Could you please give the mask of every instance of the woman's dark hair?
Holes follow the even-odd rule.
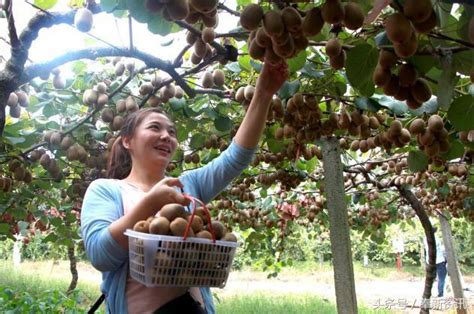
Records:
[[[136,127],[139,126],[145,117],[152,113],[157,113],[165,115],[171,122],[172,120],[160,107],[153,107],[151,108],[144,108],[130,114],[125,118],[124,123],[119,133],[119,137],[115,141],[113,145],[108,159],[107,170],[107,177],[115,179],[123,179],[127,177],[131,171],[132,165],[131,157],[127,149],[123,145],[122,139],[125,137],[133,137]]]

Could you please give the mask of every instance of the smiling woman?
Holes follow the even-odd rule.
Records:
[[[215,313],[210,288],[185,288],[155,287],[149,288],[132,279],[128,271],[128,238],[123,234],[127,229],[131,229],[137,222],[156,215],[164,205],[172,203],[187,205],[189,201],[185,197],[184,193],[208,203],[250,164],[263,130],[273,95],[276,93],[288,76],[287,65],[284,63],[276,65],[265,64],[257,81],[255,91],[244,118],[230,146],[218,157],[203,167],[186,172],[178,178],[165,177],[165,171],[178,145],[175,126],[169,117],[159,108],[150,108],[138,110],[127,117],[113,146],[108,165],[108,179],[98,179],[90,185],[84,198],[81,215],[82,233],[87,254],[94,267],[103,272],[104,276],[102,291],[107,297],[107,306],[112,313],[195,313]]]

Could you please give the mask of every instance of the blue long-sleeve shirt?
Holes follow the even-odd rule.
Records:
[[[126,284],[128,273],[128,251],[118,244],[112,237],[108,228],[112,222],[124,215],[121,192],[118,180],[114,179],[98,179],[91,183],[84,197],[81,213],[81,230],[87,255],[93,266],[102,272],[102,279],[101,290],[106,296],[107,309],[112,313],[127,313]],[[250,149],[244,148],[234,142],[218,157],[204,167],[183,173],[179,178],[184,187],[184,192],[201,200],[205,203],[209,202],[249,165],[256,149]],[[200,288],[207,312],[211,314],[215,313],[212,295],[209,288]]]

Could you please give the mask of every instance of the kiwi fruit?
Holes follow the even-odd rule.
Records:
[[[107,104],[109,99],[107,94],[99,94],[97,100],[95,108],[97,109],[101,109],[102,108]]]
[[[268,47],[270,48],[265,49],[265,54],[264,58],[265,62],[268,62],[269,64],[276,65],[282,62],[282,57],[281,57],[275,53],[275,52],[272,48]]]
[[[121,129],[124,123],[124,118],[121,116],[115,116],[113,119],[111,126],[111,128],[113,131],[117,131]]]
[[[263,27],[260,27],[256,32],[255,36],[255,40],[257,44],[261,47],[271,47],[272,45],[272,41],[270,37],[268,35]]]
[[[295,48],[298,52],[304,50],[308,47],[309,43],[309,41],[305,36],[302,36],[298,37],[294,37],[294,44]]]
[[[211,72],[207,71],[205,71],[201,79],[201,86],[204,88],[212,88],[214,84],[213,80],[213,76]]]
[[[149,224],[149,233],[153,234],[166,235],[169,233],[170,229],[170,223],[168,219],[164,217],[160,216],[161,217],[154,217]]]
[[[416,22],[412,22],[413,27],[417,33],[428,33],[432,30],[437,26],[437,18],[436,14],[434,10],[432,10],[431,14],[428,19],[422,22],[418,23]]]
[[[77,29],[82,32],[88,32],[92,28],[93,22],[93,15],[91,11],[86,8],[81,8],[76,11],[74,18],[74,24]]]
[[[205,43],[210,43],[214,41],[216,35],[214,29],[209,27],[205,27],[202,31],[201,36],[201,40]]]
[[[336,24],[340,23],[343,19],[345,14],[344,13],[344,8],[340,1],[341,0],[326,0],[326,1],[321,8],[321,15],[323,19],[326,23],[332,24]]]
[[[245,100],[244,92],[245,88],[244,86],[240,86],[235,93],[235,100],[240,103],[244,102]]]
[[[332,38],[326,43],[325,48],[326,53],[330,58],[335,57],[339,55],[342,49],[342,46],[337,38]]]
[[[199,216],[199,218],[200,216],[203,222],[205,226],[206,223],[207,225],[207,215],[205,209],[202,207],[197,207],[195,210],[195,214]]]
[[[188,2],[185,0],[172,0],[174,1],[169,1],[166,6],[166,10],[172,20],[176,21],[185,19],[188,15],[190,11],[189,8]]]
[[[17,96],[18,105],[25,108],[28,107],[29,103],[28,95],[23,91],[20,90],[20,91],[15,92],[15,93]],[[8,102],[7,100],[7,104],[8,106]]]
[[[420,134],[425,131],[425,123],[423,119],[419,118],[417,118],[411,122],[409,129],[410,132],[415,135]]]
[[[145,0],[145,8],[151,12],[153,14],[158,14],[162,11],[165,6],[165,4],[158,0]]]
[[[66,150],[73,145],[74,141],[72,137],[69,135],[67,135],[61,140],[60,145],[61,149]]]
[[[125,101],[126,110],[129,112],[134,112],[138,110],[139,109],[134,97],[130,95],[130,96],[127,97]]]
[[[255,92],[255,87],[251,85],[247,85],[244,89],[244,96],[245,100],[249,101],[249,103],[252,99]]]
[[[428,157],[433,157],[439,154],[440,150],[440,147],[439,142],[435,141],[434,141],[429,145],[424,146],[424,151]]]
[[[194,53],[198,56],[202,58],[204,57],[207,51],[207,44],[204,42],[203,42],[201,38],[198,38],[194,44]]]
[[[409,87],[399,86],[399,88],[395,95],[393,97],[397,100],[402,101],[406,101],[410,95],[410,89]]]
[[[204,26],[209,27],[215,28],[218,24],[218,17],[220,17],[216,14],[212,15],[210,12],[209,14],[205,14],[201,16],[201,19],[204,25]]]
[[[187,224],[187,220],[181,217],[176,217],[175,219],[171,221],[170,225],[170,229],[171,233],[175,236],[180,236],[180,237],[184,236]]]
[[[414,99],[419,103],[423,103],[427,101],[431,98],[432,93],[427,81],[421,78],[417,78],[411,88],[411,94]]]
[[[388,96],[395,96],[397,93],[400,87],[399,83],[399,79],[398,76],[394,75],[391,75],[390,79],[383,87],[384,94]]]
[[[384,49],[380,51],[378,62],[379,66],[384,69],[391,69],[396,63],[398,59],[398,58],[395,54],[390,51]]]
[[[302,27],[302,19],[298,11],[294,8],[290,6],[286,6],[281,12],[282,17],[285,27],[288,31],[293,33],[301,31]]]
[[[115,74],[117,76],[122,76],[125,71],[125,66],[123,62],[118,62],[115,66],[115,70],[114,68]]]
[[[352,141],[352,142],[350,146],[350,150],[352,151],[356,151],[359,150],[360,145],[359,147],[360,140],[359,142],[359,140],[356,140]]]
[[[282,45],[279,45],[273,46],[273,51],[274,49],[275,54],[283,59],[288,59],[294,56],[295,52],[295,49],[293,37],[290,35],[286,43]]]
[[[204,226],[204,224],[202,218],[198,215],[191,216],[191,215],[187,217],[187,221],[191,223],[191,227],[195,234],[196,234],[202,230]],[[193,217],[192,222],[189,221],[191,221],[191,217]]]
[[[94,105],[97,101],[98,97],[98,93],[95,91],[91,89],[86,89],[83,95],[83,101],[86,105],[90,106]]]
[[[363,26],[364,18],[365,18],[362,10],[358,4],[354,2],[349,2],[344,4],[344,13],[345,11],[344,17],[342,23],[345,27],[351,30],[356,30]]]
[[[51,135],[50,140],[50,144],[53,145],[59,145],[61,143],[61,139],[62,137],[60,132],[53,132]]]
[[[263,60],[263,59],[265,56],[265,48],[264,48],[258,44],[256,39],[250,42],[249,49],[249,54],[252,59],[259,60]],[[270,49],[272,48],[267,48]]]
[[[428,129],[433,133],[437,133],[441,131],[444,127],[443,119],[439,116],[440,115],[435,114],[429,117],[427,124],[428,125]]]
[[[217,86],[221,87],[224,85],[225,81],[225,76],[224,72],[220,69],[215,69],[212,73],[213,84]]]
[[[20,118],[21,116],[21,106],[17,105],[13,107],[10,107],[9,113],[12,118]]]
[[[125,100],[121,99],[119,99],[116,104],[116,110],[118,113],[122,113],[126,111],[126,104]]]
[[[419,109],[422,105],[423,104],[414,99],[412,95],[411,96],[411,91],[410,89],[410,93],[407,98],[406,101],[408,107],[413,110]]]
[[[408,129],[402,128],[399,138],[400,142],[403,142],[401,143],[406,144],[410,142],[411,138],[411,134]]]
[[[53,78],[53,87],[56,89],[64,89],[66,84],[64,80],[61,76],[62,75],[55,75]]]
[[[384,86],[386,84],[390,81],[391,75],[390,71],[385,69],[379,65],[377,65],[372,76],[374,84],[380,87]]]
[[[179,217],[183,218],[186,217],[186,212],[185,207],[179,204],[173,203],[164,205],[159,211],[160,215],[161,216],[167,218],[168,220],[172,222],[175,218]]]
[[[311,37],[316,35],[320,33],[324,25],[324,21],[322,17],[321,10],[319,7],[314,7],[307,11],[305,16],[303,19],[302,24],[303,34],[307,37]]]
[[[264,16],[264,14],[263,10],[260,5],[256,4],[250,4],[245,7],[241,13],[240,18],[240,23],[243,28],[249,31],[253,31],[254,30],[258,27]]]
[[[199,232],[195,235],[197,238],[206,239],[212,240],[212,235],[209,231],[205,230],[203,230]]]
[[[387,36],[391,42],[399,44],[404,42],[413,35],[413,28],[410,22],[403,14],[399,13],[395,13],[386,18],[385,23],[385,28]]]
[[[403,43],[395,43],[394,45],[395,53],[401,58],[406,58],[411,56],[415,54],[417,50],[418,44],[415,33],[412,33],[412,34],[409,40]]]
[[[142,221],[138,221],[133,227],[133,230],[139,232],[145,233],[149,233],[149,223],[145,220],[140,220]]]
[[[212,229],[213,230],[217,240],[219,240],[223,237],[226,232],[226,229],[224,225],[219,221],[211,221],[211,225]],[[207,230],[209,230],[210,229],[208,225]]]
[[[154,91],[154,87],[152,83],[150,83],[146,82],[141,85],[139,89],[139,93],[142,95],[147,95]]]
[[[235,236],[236,235],[230,232],[227,232],[222,238],[221,240],[224,241],[233,242],[237,242],[237,237]]]
[[[206,14],[209,13],[214,10],[217,6],[218,2],[217,0],[189,0],[189,3],[194,10],[198,12]]]
[[[430,16],[432,12],[432,5],[430,0],[405,0],[403,7],[403,12],[406,17],[412,21],[416,23],[420,23],[426,21]]]
[[[398,120],[393,120],[391,124],[390,123],[390,127],[389,131],[393,134],[400,134],[403,127],[401,122]]]
[[[280,36],[284,31],[284,25],[281,13],[280,11],[273,10],[266,12],[263,18],[263,23],[265,30],[268,35],[273,37],[276,36]]]
[[[399,73],[400,85],[406,87],[413,85],[417,77],[417,74],[415,69],[412,65],[408,64],[404,64],[399,67]]]
[[[341,50],[341,51],[337,56],[329,58],[330,64],[330,65],[334,70],[338,70],[342,69],[345,65],[346,59],[346,52],[343,50]]]

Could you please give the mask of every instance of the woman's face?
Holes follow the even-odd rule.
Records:
[[[123,139],[124,146],[129,152],[132,158],[132,162],[140,162],[146,165],[162,166],[166,167],[170,161],[177,147],[176,129],[173,123],[163,114],[152,112],[146,116],[136,128],[132,137]]]

